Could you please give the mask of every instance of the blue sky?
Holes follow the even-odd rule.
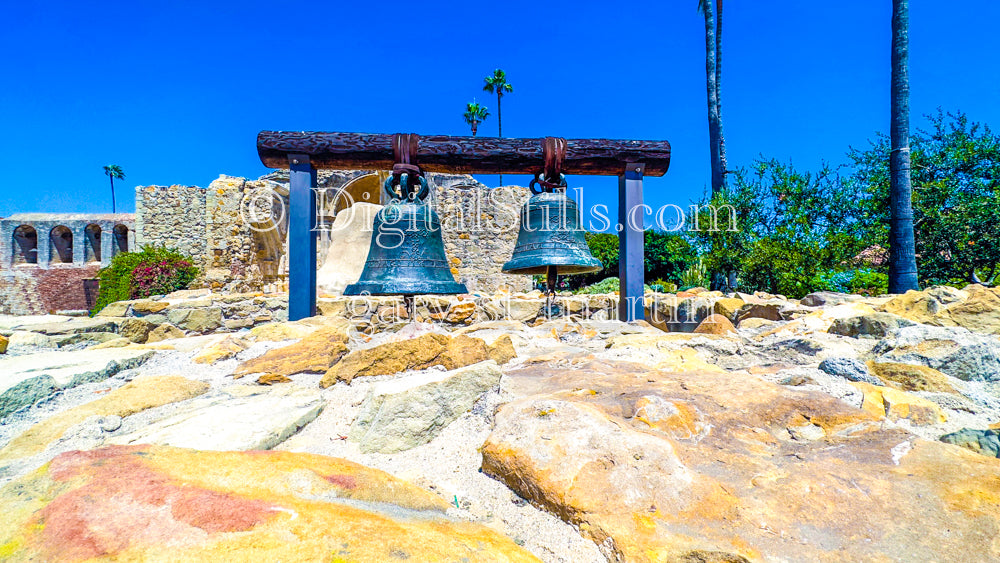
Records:
[[[543,136],[666,139],[673,145],[673,162],[667,175],[646,182],[646,201],[655,208],[671,202],[683,206],[701,195],[709,180],[705,90],[703,21],[693,0],[633,3],[587,2],[321,2],[101,2],[7,3],[0,49],[4,53],[0,101],[1,217],[18,212],[110,212],[110,191],[101,166],[119,163],[128,175],[117,190],[120,211],[133,211],[133,187],[152,184],[206,185],[221,173],[254,178],[267,172],[256,156],[255,136],[262,129],[470,134],[461,117],[465,103],[477,99],[494,113],[480,128],[481,134],[496,135],[495,99],[481,90],[482,78],[498,66],[505,69],[516,91],[502,101],[505,137]],[[889,104],[890,1],[731,0],[725,4],[723,111],[730,167],[748,165],[760,153],[814,169],[824,160],[840,164],[849,145],[864,146],[876,131],[887,131]],[[911,104],[914,117],[942,108],[964,110],[973,119],[1000,127],[1000,37],[970,24],[1000,21],[1000,3],[956,4],[930,0],[911,0]],[[614,211],[617,181],[610,177],[572,177],[569,185],[586,189],[588,203],[607,203]],[[495,186],[497,177],[484,176],[482,181]]]

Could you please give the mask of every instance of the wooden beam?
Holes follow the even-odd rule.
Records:
[[[316,169],[392,169],[393,163],[392,134],[260,131],[257,142],[258,154],[264,165],[270,168],[287,168],[289,154],[306,154]],[[501,138],[421,135],[417,161],[423,170],[431,172],[479,174],[507,173],[512,174],[535,174],[541,172],[543,164],[542,138]],[[666,141],[616,140],[602,139],[567,139],[566,157],[563,166],[563,173],[573,175],[623,175],[626,163],[644,163],[646,176],[663,176],[670,164],[670,144]]]

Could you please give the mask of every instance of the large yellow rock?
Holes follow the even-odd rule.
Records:
[[[726,316],[719,314],[712,314],[707,317],[695,328],[694,333],[701,334],[720,335],[735,334],[736,330],[730,321]]]
[[[209,345],[191,360],[196,363],[211,364],[221,360],[229,359],[249,347],[249,342],[240,337],[230,336],[216,343]]]
[[[353,351],[326,372],[320,384],[324,388],[334,384],[338,381],[350,382],[354,377],[363,376],[387,375],[410,370],[417,370],[439,365],[449,370],[469,365],[490,359],[489,349],[482,339],[460,335],[453,337],[441,334],[431,333],[411,339],[386,343],[371,348]]]
[[[7,561],[67,561],[98,560],[164,562],[276,561],[293,562],[334,561],[380,562],[401,561],[537,562],[536,558],[505,537],[482,525],[454,520],[446,516],[447,503],[431,493],[385,473],[343,460],[309,454],[267,451],[239,452],[214,452],[150,446],[115,446],[92,451],[63,453],[45,467],[0,489],[4,518],[0,519],[0,559]]]
[[[613,560],[635,562],[698,561],[996,561],[1000,559],[1000,484],[1000,460],[882,426],[885,409],[913,419],[916,401],[898,402],[909,393],[884,388],[879,412],[869,414],[821,392],[779,386],[742,373],[664,373],[630,363],[589,358],[572,364],[528,363],[505,372],[505,386],[524,397],[503,405],[495,415],[495,426],[482,448],[483,470],[531,502],[576,525],[581,533],[609,549]]]
[[[245,362],[234,371],[234,377],[238,378],[248,374],[258,373],[272,376],[276,375],[287,376],[302,372],[324,373],[347,353],[349,339],[342,325],[337,325],[325,326],[312,332],[296,343],[268,351],[263,355]]]
[[[919,391],[957,393],[945,375],[939,371],[926,366],[900,363],[883,363],[869,362],[868,367],[875,375],[890,385],[906,391]]]
[[[953,323],[969,330],[993,334],[1000,334],[1000,288],[987,288],[977,285],[967,287],[968,297],[965,301],[947,307],[947,313]]]
[[[891,420],[907,419],[915,425],[931,425],[944,422],[948,419],[938,405],[928,400],[906,392],[888,387],[882,387],[860,382],[850,382],[864,393],[862,409],[876,416],[885,417]]]
[[[209,384],[177,376],[148,376],[135,379],[118,389],[99,399],[54,415],[35,425],[13,440],[0,451],[0,462],[34,455],[44,451],[49,444],[61,437],[66,430],[92,416],[114,416],[125,417],[147,409],[191,398],[202,394],[208,390]]]
[[[715,313],[724,316],[731,321],[735,321],[738,312],[745,303],[742,299],[734,298],[722,298],[714,302],[713,309]]]
[[[0,335],[0,354],[2,354],[6,353],[9,344],[9,340],[6,336]]]

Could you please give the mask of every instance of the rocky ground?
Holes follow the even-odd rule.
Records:
[[[515,299],[516,319],[480,314],[488,299],[453,303],[442,313],[353,318],[341,312],[290,323],[268,319],[255,308],[253,322],[240,326],[238,310],[222,312],[226,297],[183,294],[121,306],[116,314],[92,318],[0,317],[0,463],[0,560],[547,561],[994,561],[1000,559],[1000,290],[971,286],[962,290],[940,287],[889,298],[814,293],[803,299],[697,291],[647,299],[648,322],[621,323],[562,304],[563,317],[547,319],[532,296]],[[201,309],[219,307],[222,321],[203,323]],[[145,320],[145,315],[165,316],[163,324]]]

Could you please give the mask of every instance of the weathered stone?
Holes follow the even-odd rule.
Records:
[[[447,517],[447,503],[433,494],[383,472],[339,459],[304,453],[278,452],[207,452],[155,446],[135,446],[68,452],[57,457],[50,465],[0,489],[4,517],[0,523],[0,544],[4,560],[27,561],[112,560],[121,561],[297,561],[452,561],[522,563],[539,561],[511,540],[482,525]]]
[[[305,372],[314,373],[325,373],[347,353],[349,340],[343,324],[322,327],[309,334],[296,343],[271,350],[259,357],[244,362],[234,372],[235,377],[256,373],[287,376]]]
[[[712,314],[704,319],[693,332],[700,334],[709,334],[720,335],[737,333],[735,328],[726,316],[719,314]]]
[[[253,328],[249,332],[248,338],[257,341],[273,341],[296,340],[301,339],[316,331],[322,325],[318,323],[313,324],[302,321],[293,321],[291,322],[275,322],[261,325]]]
[[[953,323],[959,326],[973,331],[994,334],[1000,334],[1000,288],[989,288],[976,285],[965,288],[969,298],[961,302],[948,306],[947,313]]]
[[[884,428],[876,421],[885,415],[885,402],[877,418],[820,392],[773,385],[752,377],[705,373],[694,375],[643,371],[633,364],[577,360],[569,370],[543,363],[506,371],[503,386],[512,392],[532,394],[502,406],[495,416],[495,427],[482,449],[484,472],[500,480],[520,495],[564,519],[608,549],[610,559],[621,561],[901,561],[969,559],[967,545],[978,545],[974,559],[985,561],[1000,558],[1000,546],[977,539],[1000,531],[1000,466],[996,460],[919,438],[901,429]],[[889,409],[895,414],[904,408],[890,396]],[[899,390],[873,388],[903,395]],[[926,526],[930,514],[936,525]]]
[[[926,399],[893,388],[876,386],[865,383],[853,383],[864,395],[862,409],[876,416],[883,416],[891,420],[907,419],[915,425],[931,425],[944,422],[948,419],[936,404]]]
[[[140,343],[144,343],[147,341],[149,334],[155,327],[144,319],[138,318],[126,318],[121,323],[119,327],[119,333],[121,337],[128,338],[131,342]]]
[[[169,305],[169,303],[161,301],[154,301],[146,299],[134,301],[132,307],[132,312],[139,315],[144,315],[158,313],[166,309]]]
[[[351,440],[358,442],[363,452],[392,453],[409,449],[431,441],[449,424],[471,408],[482,394],[499,384],[501,372],[496,361],[490,360],[446,372],[429,372],[404,378],[381,382],[372,387],[349,434]]]
[[[265,374],[258,377],[259,378],[255,381],[259,384],[264,385],[271,385],[281,383],[287,383],[292,382],[291,378],[283,375],[277,374]]]
[[[801,305],[809,307],[813,307],[830,306],[848,302],[856,301],[861,298],[856,295],[825,291],[809,293],[800,300]]]
[[[893,331],[902,327],[913,326],[915,322],[900,316],[889,313],[877,312],[871,314],[835,319],[827,332],[844,336],[857,337],[865,336],[881,338]]]
[[[223,388],[187,402],[168,417],[156,421],[131,434],[113,438],[109,443],[125,445],[140,444],[156,444],[207,450],[259,450],[270,449],[316,418],[325,405],[318,392],[306,390],[289,385],[274,387],[235,385]]]
[[[9,340],[6,336],[0,335],[0,354],[5,354],[7,350],[9,344]]]
[[[753,330],[775,327],[775,325],[778,325],[778,321],[774,321],[760,318],[748,318],[740,322],[738,328],[742,329]]]
[[[929,367],[921,365],[894,363],[880,363],[870,362],[868,366],[877,377],[887,382],[891,386],[907,391],[918,391],[952,393],[957,393],[945,375],[939,371]]]
[[[977,430],[965,428],[956,432],[944,435],[939,438],[941,442],[960,446],[985,456],[995,457],[1000,458],[1000,431],[995,429],[983,430]]]
[[[15,438],[0,451],[0,463],[14,459],[33,456],[44,451],[47,446],[59,438],[68,429],[92,416],[114,417],[126,417],[150,408],[184,400],[197,396],[208,390],[208,384],[177,376],[146,376],[137,378],[101,398],[56,414],[33,426],[25,432]]]
[[[372,226],[374,217],[383,206],[372,203],[358,202],[337,214],[330,228],[331,240],[325,261],[317,273],[317,290],[322,293],[340,296],[347,285],[357,282],[363,270],[369,251],[373,233]]]
[[[720,298],[713,305],[713,309],[715,313],[724,316],[732,322],[736,320],[739,310],[745,304],[742,299],[734,298]]]
[[[103,308],[94,316],[98,317],[127,317],[133,302],[134,301],[127,300],[110,303]]]
[[[151,330],[147,337],[147,343],[153,343],[171,339],[182,338],[185,336],[185,332],[168,323],[164,323]]]
[[[21,347],[36,348],[55,348],[56,344],[53,338],[34,332],[17,330],[10,334],[8,338],[10,347],[23,348]]]
[[[824,359],[819,365],[819,369],[828,374],[844,378],[856,382],[862,382],[877,386],[883,385],[882,381],[870,374],[865,364],[858,360],[850,358],[836,357]]]
[[[229,330],[239,330],[239,329],[252,327],[254,324],[254,320],[249,318],[241,318],[237,319],[233,319],[225,320],[224,323],[225,328]]]
[[[149,351],[123,349],[94,350],[90,349],[70,352],[56,351],[39,354],[7,357],[0,359],[0,418],[49,396],[59,390],[74,387],[84,383],[106,379],[123,370],[141,366],[153,353]]]
[[[919,323],[940,326],[954,326],[954,322],[945,312],[946,306],[950,304],[960,302],[968,296],[966,292],[947,286],[936,286],[921,291],[909,290],[905,294],[897,296],[882,305],[882,309],[886,312],[898,315]]]
[[[105,332],[114,333],[118,331],[118,324],[123,319],[111,319],[104,316],[103,317],[87,318],[70,318],[66,321],[47,323],[35,324],[25,327],[34,332],[49,335],[65,335],[96,332]]]
[[[339,381],[350,382],[354,377],[392,374],[410,370],[419,370],[440,364],[449,370],[481,362],[489,359],[487,347],[482,339],[459,335],[454,337],[433,333],[407,340],[386,343],[372,348],[353,351],[327,371],[320,383],[321,387],[328,387]]]
[[[745,319],[757,318],[774,321],[779,321],[784,320],[781,314],[783,305],[774,303],[766,303],[758,304],[748,303],[741,307],[737,315],[737,324],[742,323]]]
[[[241,338],[233,336],[224,339],[203,349],[199,354],[192,358],[192,362],[204,364],[213,364],[218,361],[231,358],[248,347],[249,343]]]
[[[54,335],[50,337],[51,341],[60,347],[81,343],[102,343],[117,339],[120,336],[114,332],[80,332],[78,333],[59,335]]]
[[[977,334],[958,327],[939,327],[923,325],[916,325],[895,330],[878,343],[872,352],[877,363],[907,363],[925,365],[962,380],[981,380],[992,381],[1000,379],[1000,342],[994,337]]]
[[[163,297],[165,300],[170,301],[189,300],[198,299],[211,296],[212,294],[211,290],[206,288],[199,288],[201,289],[178,290],[170,293]]]
[[[182,329],[200,332],[210,331],[222,326],[223,322],[222,311],[220,307],[203,307],[201,308],[189,308],[173,309],[168,312],[167,317],[171,323]]]
[[[128,346],[133,343],[127,338],[119,337],[96,345],[91,348],[92,349],[119,348]]]
[[[500,365],[505,364],[517,357],[517,354],[510,335],[504,334],[496,339],[493,344],[487,346],[487,353],[488,357]]]

